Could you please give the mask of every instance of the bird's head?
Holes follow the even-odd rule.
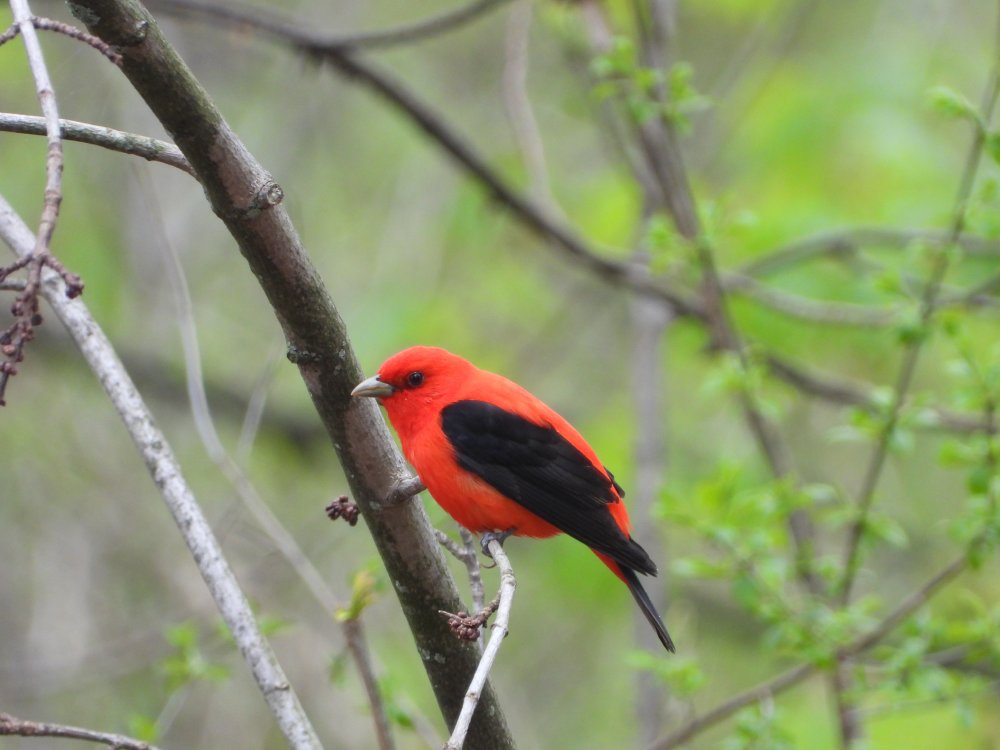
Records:
[[[475,367],[468,361],[441,348],[422,346],[415,346],[397,353],[384,362],[376,375],[361,382],[351,393],[356,397],[375,397],[384,406],[391,421],[398,431],[402,432],[405,427],[416,427],[419,421],[437,413],[445,406],[455,400],[461,389],[462,384],[475,372]]]

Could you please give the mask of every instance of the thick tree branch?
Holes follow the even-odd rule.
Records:
[[[313,750],[320,747],[319,741],[268,643],[259,630],[251,608],[225,558],[210,526],[185,479],[169,445],[104,334],[81,300],[66,298],[64,282],[56,272],[43,268],[41,291],[72,336],[118,411],[185,540],[217,606],[290,746],[298,750]],[[35,241],[30,231],[4,200],[0,197],[0,236],[22,258],[32,253]]]
[[[154,19],[139,3],[129,0],[79,0],[70,7],[96,34],[122,51],[122,69],[191,163],[216,214],[225,222],[274,309],[286,337],[290,358],[296,363],[334,445],[404,611],[441,710],[449,723],[457,719],[468,678],[476,670],[476,647],[457,643],[436,612],[456,608],[460,598],[421,506],[411,502],[387,508],[382,504],[406,469],[374,402],[350,398],[350,391],[363,377],[343,323],[281,203],[282,191],[231,130],[205,92],[162,35]],[[487,709],[479,712],[469,732],[478,749],[507,748],[514,746],[499,705],[487,684],[482,697]]]

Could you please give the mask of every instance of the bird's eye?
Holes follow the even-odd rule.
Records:
[[[421,385],[424,381],[424,376],[422,372],[416,371],[408,374],[406,378],[406,382],[409,387],[415,388]]]

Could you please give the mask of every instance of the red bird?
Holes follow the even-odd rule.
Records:
[[[351,395],[378,398],[401,440],[403,452],[432,496],[448,514],[468,530],[502,541],[509,535],[543,538],[564,532],[588,546],[625,583],[668,652],[676,650],[667,629],[635,574],[656,575],[656,566],[644,549],[630,536],[630,522],[622,499],[624,492],[581,435],[565,419],[525,389],[502,376],[479,369],[465,359],[439,348],[416,346],[390,357],[374,376],[357,385]]]

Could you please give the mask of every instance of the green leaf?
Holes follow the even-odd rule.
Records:
[[[140,714],[133,714],[128,717],[128,734],[139,741],[152,744],[156,742],[159,738],[159,733],[156,718]]]
[[[975,107],[966,97],[953,89],[945,86],[937,86],[928,91],[928,100],[933,109],[942,114],[952,118],[968,120],[979,124],[979,116]]]
[[[365,609],[374,601],[376,596],[377,581],[371,570],[363,569],[356,572],[353,578],[351,600],[348,606],[339,610],[336,614],[336,619],[341,622],[357,619]]]
[[[331,683],[335,685],[343,685],[346,679],[348,660],[348,655],[345,650],[331,657],[327,670],[327,676]]]
[[[1000,132],[996,131],[992,131],[985,137],[984,147],[989,156],[998,164],[1000,164]]]
[[[722,561],[688,557],[675,559],[671,563],[671,570],[673,574],[683,578],[718,579],[728,577],[732,571],[731,565]]]
[[[903,528],[899,523],[889,516],[875,513],[871,513],[866,520],[866,529],[878,538],[887,542],[891,545],[898,548],[906,547],[908,543],[908,536]]]

